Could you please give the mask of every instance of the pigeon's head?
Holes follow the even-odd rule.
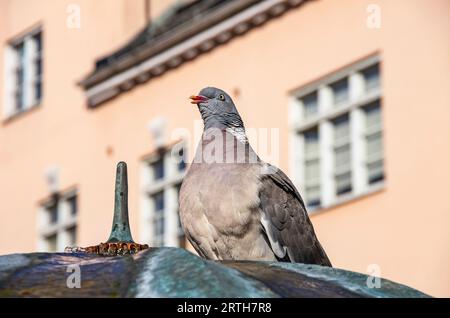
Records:
[[[200,91],[198,95],[194,95],[190,97],[192,104],[197,104],[206,128],[243,128],[243,123],[231,97],[224,91],[220,89],[212,87],[206,87]]]

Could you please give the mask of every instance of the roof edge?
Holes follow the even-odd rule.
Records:
[[[175,32],[164,38],[131,52],[111,65],[90,74],[79,83],[86,91],[89,107],[94,107],[132,88],[138,84],[146,82],[151,78],[161,75],[170,69],[178,66],[228,41],[235,36],[242,34],[274,17],[281,15],[286,11],[301,4],[307,0],[266,0],[262,1],[247,0],[229,3],[230,5],[199,20],[185,28]]]

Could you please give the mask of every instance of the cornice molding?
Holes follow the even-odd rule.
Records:
[[[260,25],[273,18],[281,15],[286,11],[299,5],[306,0],[263,0],[209,27],[207,19],[215,18],[207,16],[200,21],[207,28],[180,40],[176,33],[172,38],[176,41],[173,45],[162,51],[153,55],[149,55],[143,59],[142,55],[147,55],[144,48],[138,53],[131,52],[128,56],[105,68],[93,73],[80,82],[86,92],[89,107],[95,107],[108,100],[136,86],[162,74],[171,69],[191,60],[205,52],[209,51],[239,35],[243,34],[251,29]],[[149,47],[150,52],[153,47]]]

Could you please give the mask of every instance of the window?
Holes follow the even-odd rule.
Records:
[[[306,173],[304,183],[306,195],[306,199],[310,206],[316,207],[320,205],[320,172],[319,141],[318,131],[316,127],[311,130],[304,132],[304,140],[305,146],[304,151],[305,155],[304,164]]]
[[[350,130],[349,115],[345,114],[333,120],[333,152],[335,187],[335,192],[337,196],[351,191],[352,187],[351,180],[351,156]]]
[[[52,201],[46,209],[47,212],[49,217],[48,217],[50,225],[51,224],[57,224],[58,222],[58,205],[56,201]]]
[[[161,157],[153,163],[151,163],[151,165],[153,172],[153,177],[154,181],[160,180],[164,178],[164,159],[165,158]]]
[[[292,96],[291,115],[293,143],[293,177],[310,211],[330,206],[376,189],[380,187],[384,179],[382,117],[380,78],[378,57],[371,57],[344,70],[309,85]]]
[[[380,84],[379,81],[379,64],[375,64],[361,71],[364,77],[364,88],[366,92],[370,92],[370,91],[378,89]]]
[[[19,112],[24,110],[25,92],[24,75],[25,61],[24,44],[23,42],[14,46],[14,50],[16,55],[16,59],[15,80],[15,89],[14,94],[15,102],[14,107],[15,105],[15,111]]]
[[[368,172],[367,175],[367,183],[372,184],[384,179],[383,164],[382,130],[381,125],[381,110],[379,101],[377,101],[364,108],[365,120],[366,157],[366,163]]]
[[[36,30],[14,41],[6,48],[5,61],[5,107],[4,111],[5,117],[10,117],[36,106],[41,102],[42,96],[43,57],[42,34],[40,30]]]
[[[177,166],[178,170],[178,171],[183,172],[186,168],[186,164],[184,152],[184,148],[180,148],[180,150],[178,152],[178,156],[181,160],[180,159]]]
[[[165,223],[164,206],[164,193],[165,192],[161,191],[151,196],[153,203],[154,208],[153,209],[153,228],[154,232],[153,239],[153,246],[164,246]]]
[[[185,247],[185,242],[184,231],[182,230],[178,211],[178,197],[182,179],[186,170],[186,163],[185,158],[186,152],[183,142],[170,148],[165,148],[156,152],[144,161],[143,168],[144,191],[143,210],[143,222],[142,233],[143,240],[153,246],[170,246]]]
[[[39,225],[39,244],[38,248],[40,251],[51,252],[62,252],[66,246],[75,246],[77,239],[77,219],[76,219],[78,211],[77,202],[77,194],[73,191],[69,193],[61,195],[59,194],[55,194],[45,203],[41,206]]]
[[[69,207],[70,215],[72,216],[76,216],[78,208],[77,205],[77,196],[75,195],[68,197],[67,202]]]
[[[348,79],[344,78],[334,83],[330,84],[331,90],[332,88],[333,98],[333,103],[335,106],[339,106],[343,104],[348,101],[349,96]]]
[[[40,103],[42,96],[42,73],[43,69],[42,58],[43,58],[42,51],[42,33],[40,32],[33,36],[33,39],[35,47],[35,51],[36,51],[33,63],[34,63],[34,75],[32,83],[34,90],[34,96],[33,98],[35,103]]]
[[[305,120],[309,119],[317,114],[318,110],[317,95],[316,91],[312,93],[307,95],[301,98],[301,100],[304,110],[304,118]]]

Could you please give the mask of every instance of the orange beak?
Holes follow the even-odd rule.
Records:
[[[199,103],[207,101],[208,99],[207,97],[200,95],[192,95],[191,97],[190,95],[191,103],[194,104],[199,104]]]

